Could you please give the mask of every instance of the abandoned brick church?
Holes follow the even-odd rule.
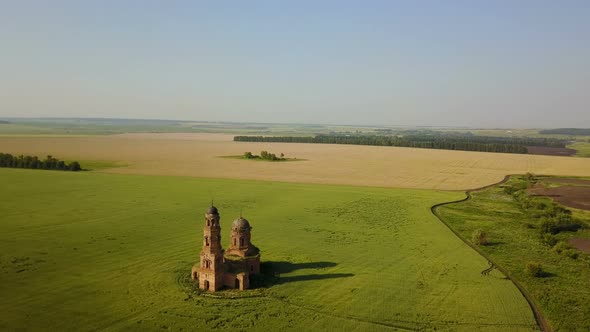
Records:
[[[208,291],[216,291],[224,287],[243,290],[250,288],[250,276],[260,273],[260,256],[259,249],[251,243],[251,227],[248,221],[241,216],[232,223],[230,245],[227,251],[222,248],[221,237],[220,216],[216,207],[212,206],[206,211],[204,228],[203,247],[200,256],[200,264],[193,266],[191,276],[194,281],[198,280],[199,288]]]

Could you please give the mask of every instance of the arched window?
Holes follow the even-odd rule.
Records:
[[[236,246],[237,242],[235,237],[233,240],[233,245]]]
[[[210,226],[210,222],[208,219],[206,224],[208,225],[206,226]]]
[[[240,237],[240,246],[244,246],[244,238],[242,237]]]
[[[205,242],[206,246],[209,246],[209,239],[206,235],[205,237]]]

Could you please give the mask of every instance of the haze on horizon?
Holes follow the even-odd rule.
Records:
[[[0,6],[0,117],[69,117],[146,118],[215,121],[281,123],[328,123],[403,126],[546,127],[590,127],[590,1],[540,1],[468,1],[255,1],[251,2],[133,1],[124,2],[35,1],[3,2]]]

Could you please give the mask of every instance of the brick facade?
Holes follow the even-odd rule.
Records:
[[[199,264],[192,267],[191,278],[199,284],[200,289],[214,292],[224,287],[243,290],[250,288],[250,276],[260,273],[260,256],[259,249],[251,243],[251,232],[252,228],[247,220],[241,217],[235,220],[232,225],[229,248],[226,253],[221,244],[221,237],[220,216],[216,207],[210,206],[205,215],[205,223],[203,233],[203,244]]]

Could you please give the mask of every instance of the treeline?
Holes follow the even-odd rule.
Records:
[[[559,128],[555,129],[551,129],[541,130],[538,132],[541,134],[555,134],[559,135],[586,136],[590,136],[590,128]]]
[[[6,153],[0,153],[0,167],[9,168],[43,169],[48,170],[77,171],[81,171],[82,169],[79,163],[76,161],[69,163],[63,161],[55,158],[50,155],[47,156],[46,159],[42,160],[35,156],[26,156],[22,155],[18,156],[14,156]]]
[[[391,146],[421,148],[453,150],[489,152],[514,153],[526,154],[528,151],[524,142],[514,143],[503,138],[498,139],[481,136],[466,137],[450,136],[425,136],[420,135],[402,136],[348,136],[326,135],[320,135],[313,137],[264,136],[235,136],[233,141],[261,142],[313,143],[334,144],[370,145],[379,146]]]
[[[511,137],[489,136],[480,136],[471,134],[467,135],[454,133],[440,135],[443,137],[449,137],[459,139],[465,139],[472,142],[499,144],[509,144],[527,146],[553,147],[558,148],[565,148],[568,143],[567,140],[553,138],[537,137]]]

